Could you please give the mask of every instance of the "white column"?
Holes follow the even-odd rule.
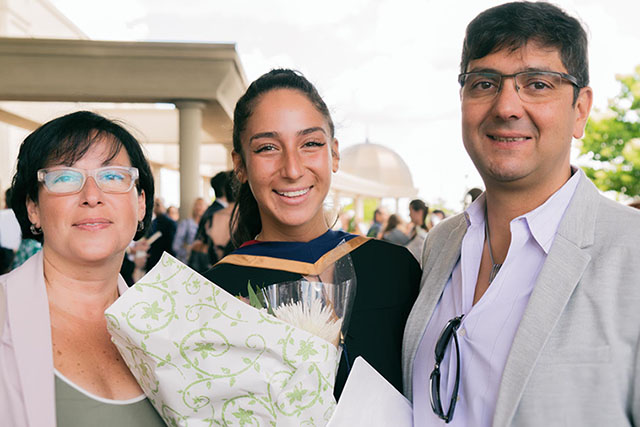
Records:
[[[364,218],[364,200],[362,196],[358,195],[357,194],[354,198],[355,217],[359,220],[362,221]]]
[[[178,101],[174,103],[179,110],[179,160],[180,182],[180,218],[187,218],[190,216],[193,203],[199,195],[200,165],[200,152],[202,125],[202,110],[205,106],[205,102],[195,101]]]

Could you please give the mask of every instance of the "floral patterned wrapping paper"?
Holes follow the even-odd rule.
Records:
[[[338,360],[338,352],[335,346],[324,340],[279,320],[262,310],[258,310],[229,294],[173,257],[165,253],[159,263],[105,311],[109,331],[116,346],[147,396],[169,426],[324,426],[329,420],[336,406],[333,390]]]

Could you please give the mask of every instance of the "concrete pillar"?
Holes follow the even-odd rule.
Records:
[[[205,106],[205,102],[195,101],[186,101],[175,101],[176,106],[179,110],[179,160],[180,182],[180,218],[187,218],[190,216],[193,203],[199,195],[200,165],[200,152],[202,125],[202,111]]]
[[[364,200],[360,195],[356,195],[354,198],[355,217],[360,220],[362,221],[364,218]]]

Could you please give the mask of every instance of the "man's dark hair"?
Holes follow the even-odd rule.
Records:
[[[221,197],[228,197],[228,193],[226,191],[227,184],[229,179],[229,175],[227,171],[222,171],[213,176],[210,181],[210,185],[214,191],[216,198]]]
[[[589,84],[588,55],[588,45],[586,32],[578,20],[568,15],[557,6],[544,2],[513,2],[497,6],[484,11],[467,25],[460,66],[461,73],[467,72],[469,61],[482,58],[490,54],[506,49],[512,52],[524,46],[529,42],[536,42],[542,46],[556,48],[559,52],[561,60],[568,73],[577,78],[579,88],[574,86],[574,103],[581,89]]]

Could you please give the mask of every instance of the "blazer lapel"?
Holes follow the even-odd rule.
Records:
[[[12,285],[7,287],[7,293],[8,299],[11,303],[8,308],[8,316],[16,358],[28,422],[32,426],[55,426],[55,410],[53,365],[51,335],[49,316],[49,309],[44,281],[42,250],[25,263],[11,278]]]
[[[464,215],[460,215],[459,222],[448,236],[434,241],[430,250],[430,257],[435,256],[435,261],[430,260],[423,273],[420,293],[408,318],[403,341],[403,365],[405,395],[412,400],[412,372],[414,359],[423,334],[447,282],[460,256],[461,244],[467,229],[467,224]]]
[[[513,342],[503,373],[493,423],[494,427],[510,425],[526,385],[542,350],[591,259],[589,254],[583,248],[593,244],[595,232],[595,214],[599,200],[598,191],[581,171],[582,176],[572,200],[558,229],[555,239],[539,275]]]

